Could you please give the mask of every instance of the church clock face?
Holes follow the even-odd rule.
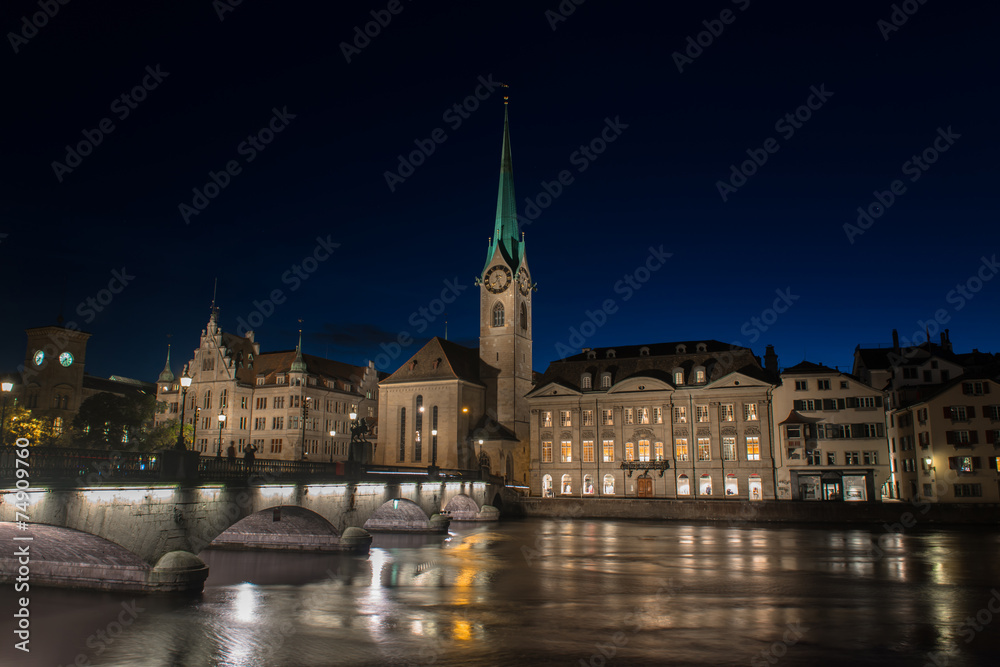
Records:
[[[485,279],[485,283],[488,290],[493,293],[501,293],[507,289],[511,281],[511,272],[509,268],[505,266],[495,266],[487,272]]]
[[[62,352],[59,357],[59,361],[62,366],[67,367],[71,366],[74,360],[73,355],[69,352]]]
[[[527,270],[522,268],[518,273],[518,283],[519,289],[522,295],[527,296],[531,290],[531,284],[530,277]]]
[[[34,353],[33,357],[33,361],[36,366],[41,366],[45,359],[45,354],[43,350],[39,350]]]

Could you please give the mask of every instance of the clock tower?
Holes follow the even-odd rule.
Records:
[[[526,258],[523,234],[518,231],[506,97],[499,187],[494,230],[489,242],[485,266],[476,282],[480,288],[480,343],[481,377],[486,386],[486,405],[488,410],[495,406],[497,422],[514,432],[523,441],[528,437],[528,406],[525,396],[532,388],[532,294],[534,287]]]

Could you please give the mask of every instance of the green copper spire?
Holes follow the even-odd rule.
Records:
[[[170,383],[174,381],[174,376],[170,368],[170,346],[168,343],[168,351],[164,368],[160,374],[158,380],[159,382]]]
[[[507,103],[505,96],[505,111],[500,174],[494,232],[489,247],[486,267],[490,264],[498,250],[511,268],[516,270],[523,255],[523,243],[518,230],[515,193],[514,189]]]
[[[296,349],[296,356],[290,367],[290,372],[300,372],[305,373],[307,370],[306,365],[303,359],[301,349],[302,345],[301,338],[301,330],[299,330],[299,340]]]

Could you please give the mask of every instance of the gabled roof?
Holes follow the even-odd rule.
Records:
[[[822,373],[839,374],[841,371],[819,364],[807,361],[804,361],[794,366],[782,370],[780,375],[793,374],[815,374]]]
[[[419,350],[396,371],[383,381],[382,384],[408,382],[458,379],[481,384],[479,349],[466,347],[439,337],[434,337]]]
[[[821,419],[805,417],[795,410],[791,410],[788,415],[783,421],[779,422],[779,425],[792,424],[813,424],[823,421]]]
[[[900,400],[901,404],[896,411],[910,408],[916,405],[928,402],[962,383],[973,381],[992,381],[1000,386],[1000,363],[965,373],[947,382],[930,385],[918,385],[900,389]],[[915,390],[906,396],[906,389]]]
[[[156,393],[156,384],[124,378],[120,379],[116,378],[108,379],[84,374],[82,381],[83,388],[101,392],[105,392],[129,396],[139,396]]]
[[[504,440],[518,442],[520,441],[515,433],[498,422],[484,414],[471,429],[469,435],[475,440],[482,439],[486,441]]]
[[[238,380],[246,384],[256,384],[256,378],[262,374],[265,378],[265,384],[273,384],[276,375],[290,372],[297,355],[297,350],[261,353],[254,358],[252,367],[236,368],[236,375]],[[310,375],[332,379],[336,379],[358,385],[366,372],[367,368],[353,365],[307,354],[301,354]]]
[[[553,381],[582,392],[600,391],[600,374],[611,372],[613,383],[636,377],[648,377],[661,380],[673,386],[672,371],[676,368],[684,369],[685,382],[690,382],[693,369],[701,365],[706,369],[706,385],[736,370],[751,377],[772,383],[750,349],[713,340],[701,340],[599,348],[551,362],[543,375],[535,381],[538,388]],[[592,375],[592,390],[581,389],[581,378],[584,373]],[[677,353],[678,346],[684,346],[685,352]],[[701,352],[697,351],[699,343],[706,348]],[[612,349],[615,356],[607,356]]]

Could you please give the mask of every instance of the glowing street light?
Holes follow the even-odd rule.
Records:
[[[219,426],[219,436],[217,452],[217,457],[221,458],[222,432],[222,430],[227,418],[225,414],[220,413],[218,416]]]
[[[0,412],[0,446],[3,446],[5,418],[5,414],[8,401],[8,396],[14,387],[13,382],[5,380],[0,385],[0,390],[2,390],[3,398],[2,412]]]
[[[186,395],[188,387],[192,384],[192,379],[187,372],[187,367],[185,367],[180,382],[182,388],[181,409],[181,415],[180,428],[175,449],[179,451],[186,451],[186,445],[184,439],[184,419],[186,404]]]

